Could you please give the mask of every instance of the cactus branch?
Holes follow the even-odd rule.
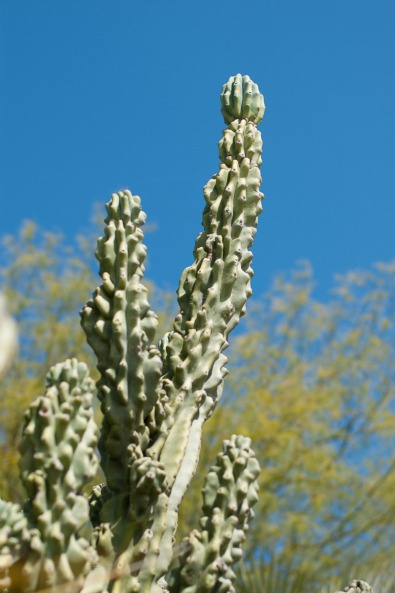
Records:
[[[224,88],[221,97],[222,109],[227,114],[225,120],[228,124],[219,143],[220,170],[204,187],[205,208],[203,214],[203,231],[196,240],[194,252],[195,262],[183,272],[178,290],[179,313],[176,318],[173,331],[165,336],[161,346],[164,362],[163,388],[166,393],[171,414],[167,415],[161,427],[161,434],[150,449],[150,455],[160,458],[167,475],[167,483],[171,490],[165,537],[161,545],[160,567],[166,573],[171,557],[171,541],[177,525],[178,507],[197,465],[202,424],[212,413],[220,397],[227,359],[223,353],[228,344],[227,338],[245,311],[246,302],[251,294],[250,282],[253,274],[251,266],[252,255],[249,250],[256,232],[257,219],[262,210],[261,203],[263,196],[259,189],[261,181],[259,167],[261,163],[262,140],[256,125],[262,118],[264,110],[263,98],[250,78],[238,76],[231,78]]]
[[[124,492],[130,489],[130,465],[145,452],[155,428],[155,419],[159,402],[158,385],[162,370],[162,363],[157,349],[153,344],[157,323],[157,317],[150,308],[147,299],[147,290],[141,282],[146,254],[141,227],[146,219],[140,205],[140,198],[126,190],[113,195],[107,207],[105,234],[98,241],[96,256],[100,264],[101,286],[96,289],[92,298],[82,310],[81,322],[89,343],[97,356],[100,379],[98,385],[98,393],[104,417],[99,447],[103,468],[109,488],[114,492]]]
[[[217,456],[217,462],[209,471],[203,491],[204,496],[203,507],[204,516],[200,520],[201,529],[194,530],[184,543],[184,552],[174,563],[174,567],[170,574],[170,588],[173,593],[234,593],[233,583],[236,578],[231,566],[239,560],[242,554],[240,546],[245,539],[249,520],[253,515],[251,508],[258,501],[257,486],[257,479],[259,472],[259,465],[250,446],[250,439],[233,435],[231,439],[223,443],[223,451]]]
[[[96,475],[97,460],[94,450],[97,440],[96,434],[97,430],[93,417],[92,402],[94,383],[89,377],[86,365],[73,359],[52,367],[48,374],[45,394],[33,402],[25,415],[22,440],[20,445],[21,459],[20,463],[21,477],[28,496],[23,520],[13,508],[17,519],[12,526],[12,530],[18,529],[22,531],[20,538],[23,545],[17,561],[9,568],[14,590],[32,591],[84,578],[96,563],[96,554],[87,541],[78,534],[89,520],[89,509],[87,499],[81,494],[84,485]]]

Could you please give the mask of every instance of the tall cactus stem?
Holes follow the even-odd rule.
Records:
[[[221,98],[222,111],[228,124],[219,143],[220,170],[204,187],[205,208],[203,214],[203,231],[197,238],[194,251],[195,262],[182,273],[178,293],[179,313],[176,318],[173,329],[162,342],[165,375],[162,382],[172,414],[166,417],[161,427],[161,434],[149,450],[151,455],[160,459],[164,466],[167,477],[167,485],[171,488],[165,536],[161,545],[159,572],[165,574],[171,559],[171,543],[177,524],[178,507],[197,464],[200,448],[191,444],[200,440],[202,424],[212,413],[220,397],[227,358],[221,353],[228,345],[228,335],[245,312],[246,301],[252,293],[250,283],[253,273],[251,266],[252,255],[249,250],[256,232],[257,219],[262,210],[261,202],[264,196],[259,189],[261,181],[260,171],[262,146],[261,136],[255,125],[261,121],[264,111],[264,102],[256,84],[246,76],[236,75],[224,86]]]

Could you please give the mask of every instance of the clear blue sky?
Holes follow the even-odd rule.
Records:
[[[24,218],[34,219],[44,228],[63,231],[70,238],[87,224],[94,203],[107,201],[112,191],[127,187],[141,196],[149,221],[159,226],[145,238],[149,248],[148,276],[165,286],[175,288],[182,268],[190,263],[195,235],[199,232],[203,204],[202,186],[218,169],[217,144],[224,126],[219,109],[220,86],[234,73],[250,74],[265,96],[267,111],[260,128],[264,139],[262,191],[267,195],[254,250],[254,294],[259,295],[270,283],[277,270],[289,270],[299,258],[312,260],[321,296],[331,286],[333,274],[395,258],[395,182],[395,3],[391,0],[251,0],[149,1],[123,0],[0,0],[0,165],[0,233],[15,232]]]

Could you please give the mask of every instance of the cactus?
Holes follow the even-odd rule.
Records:
[[[262,140],[256,126],[264,115],[264,99],[248,76],[236,75],[223,87],[220,107],[227,125],[219,144],[220,170],[204,188],[203,232],[196,239],[193,264],[183,272],[178,289],[179,311],[172,330],[156,343],[157,318],[149,305],[143,279],[146,252],[141,228],[145,220],[138,197],[125,190],[113,195],[107,206],[104,234],[98,241],[97,252],[101,282],[81,312],[81,325],[96,356],[99,379],[96,386],[103,416],[100,437],[94,421],[92,404],[94,385],[85,364],[73,359],[50,368],[44,393],[34,401],[25,415],[20,452],[20,475],[28,497],[24,507],[0,501],[0,590],[30,592],[64,586],[72,592],[158,592],[170,586],[174,590],[233,591],[233,565],[241,556],[241,547],[257,495],[258,465],[247,438],[233,436],[225,445],[206,481],[200,529],[194,530],[177,555],[174,545],[178,508],[197,467],[203,424],[212,413],[221,396],[229,335],[245,311],[246,302],[251,293],[251,248],[263,196],[259,191]],[[83,490],[96,474],[97,467],[96,446],[106,483],[95,485],[89,497]]]
[[[170,590],[174,593],[184,591],[184,593],[223,592],[234,592],[233,584],[235,575],[231,567],[242,555],[240,547],[245,538],[252,507],[258,499],[256,479],[259,473],[259,465],[250,447],[250,439],[233,435],[231,439],[223,443],[223,451],[218,455],[217,462],[208,473],[203,491],[204,498],[203,507],[204,516],[200,520],[201,530],[195,529],[184,541],[184,552],[174,561],[170,576]]]
[[[204,483],[202,516],[198,525],[177,549],[174,545],[179,507],[197,466],[204,422],[210,417],[220,399],[226,370],[228,337],[245,312],[252,276],[250,248],[255,234],[263,196],[259,189],[262,141],[257,129],[265,110],[262,94],[248,76],[236,75],[223,86],[220,108],[227,126],[219,143],[220,169],[204,187],[203,230],[196,239],[193,264],[183,271],[178,290],[179,310],[172,329],[156,343],[157,318],[149,304],[143,280],[146,249],[142,242],[144,218],[139,197],[126,190],[113,194],[106,208],[104,236],[98,239],[97,252],[101,282],[81,312],[81,325],[96,356],[99,375],[96,387],[103,417],[100,437],[94,420],[92,402],[95,389],[86,365],[72,359],[56,365],[48,372],[44,394],[36,399],[25,414],[20,451],[20,475],[28,497],[23,507],[0,500],[0,591],[32,593],[39,590],[90,593],[163,593],[234,593],[234,565],[239,559],[257,495],[258,464],[247,438],[234,435],[225,443]],[[106,482],[94,486],[89,497],[84,490],[95,476],[98,463],[96,447]],[[356,581],[347,591],[369,591]]]

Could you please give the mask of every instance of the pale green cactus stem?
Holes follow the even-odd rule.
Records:
[[[97,357],[100,374],[98,392],[104,417],[99,445],[102,465],[108,485],[97,494],[94,501],[96,522],[111,524],[111,544],[115,561],[113,572],[122,576],[129,565],[139,565],[139,586],[145,583],[150,584],[154,577],[158,542],[164,528],[168,498],[163,463],[146,455],[147,448],[155,437],[166,411],[166,396],[159,383],[162,372],[162,361],[158,350],[153,342],[157,325],[157,317],[150,309],[147,299],[147,290],[141,282],[146,254],[141,227],[145,220],[145,214],[141,211],[140,198],[126,190],[113,195],[107,206],[105,236],[99,239],[96,256],[100,263],[100,274],[103,281],[83,310],[80,318],[88,340]],[[126,576],[115,580],[113,590],[138,587],[137,579]],[[108,533],[99,529],[96,534],[99,547],[108,539]]]
[[[14,546],[15,532],[19,532],[18,538],[21,549],[15,554],[12,565],[7,566],[12,584],[10,591],[33,591],[43,588],[51,588],[70,581],[83,583],[84,578],[97,562],[96,552],[79,533],[89,519],[89,508],[87,500],[81,493],[86,483],[95,476],[97,469],[97,458],[94,451],[97,429],[93,419],[92,402],[94,383],[89,377],[86,365],[73,359],[54,366],[47,375],[47,387],[44,395],[37,399],[26,413],[21,444],[21,477],[28,496],[23,515],[14,507],[6,528],[1,530],[1,535],[10,533],[10,543]]]
[[[222,112],[226,111],[226,128],[219,143],[220,171],[214,175],[204,188],[205,207],[203,215],[203,231],[197,238],[194,252],[195,262],[183,272],[178,291],[179,312],[172,332],[165,337],[161,345],[164,361],[164,377],[162,382],[172,414],[165,417],[160,436],[149,449],[150,454],[160,459],[164,465],[167,476],[167,483],[171,490],[164,537],[159,558],[159,572],[166,573],[171,559],[172,540],[177,524],[178,508],[196,468],[200,449],[202,424],[211,415],[220,397],[227,360],[222,351],[228,346],[227,337],[245,311],[246,301],[252,293],[250,283],[253,273],[251,267],[252,254],[249,250],[256,232],[257,218],[262,210],[261,203],[263,196],[259,189],[261,181],[260,173],[262,142],[260,133],[255,126],[263,117],[264,103],[257,86],[248,78],[239,75],[230,79],[223,89],[221,97]]]
[[[252,506],[258,501],[258,490],[257,479],[259,472],[259,465],[250,447],[251,441],[247,437],[233,435],[231,439],[223,443],[223,451],[217,456],[217,462],[209,471],[203,491],[203,516],[200,520],[201,529],[194,530],[184,542],[184,552],[174,560],[169,580],[171,593],[234,593],[233,584],[236,576],[232,569],[233,564],[242,557],[241,545],[245,539],[249,520],[253,517]]]
[[[147,298],[147,290],[141,282],[146,254],[141,227],[145,220],[145,214],[141,211],[140,198],[126,190],[113,195],[107,206],[108,215],[106,219],[105,236],[98,240],[96,256],[100,263],[100,272],[103,282],[82,311],[82,325],[98,360],[98,369],[101,375],[98,385],[98,393],[104,416],[99,448],[108,486],[113,492],[128,493],[130,484],[129,475],[131,460],[140,459],[156,429],[157,416],[164,413],[158,398],[158,385],[162,370],[162,363],[157,348],[153,345],[158,317],[150,310]]]

